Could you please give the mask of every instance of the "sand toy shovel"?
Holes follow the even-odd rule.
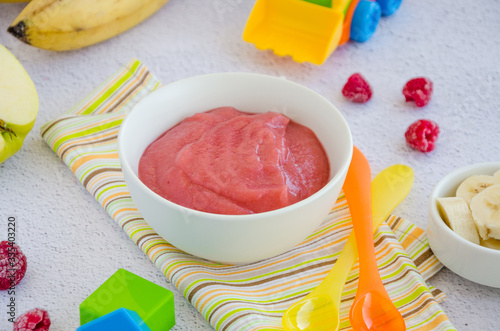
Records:
[[[349,34],[351,18],[359,0],[341,0],[337,1],[325,0],[257,0],[246,26],[243,36],[244,40],[254,44],[257,48],[262,50],[271,49],[278,55],[282,56],[289,55],[297,62],[310,62],[318,65],[323,63],[336,48],[340,44],[349,40]]]

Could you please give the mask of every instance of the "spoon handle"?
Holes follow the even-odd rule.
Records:
[[[340,300],[345,283],[351,269],[358,257],[356,242],[354,231],[351,231],[347,241],[339,257],[326,277],[320,284],[317,289],[318,291],[327,290],[330,295]],[[340,305],[340,302],[336,303]]]
[[[411,189],[414,181],[414,173],[411,167],[400,164],[395,164],[385,169],[374,178],[371,184],[371,194],[372,208],[371,212],[372,218],[372,231],[374,233],[383,221],[387,219],[396,206],[407,196]],[[324,286],[330,288],[330,284],[338,284],[340,288],[338,290],[342,291],[345,282],[352,267],[358,258],[358,251],[356,243],[356,238],[353,230],[349,236],[343,249],[338,259],[327,276],[319,286],[323,287],[323,283],[329,284]],[[330,277],[330,275],[336,275],[336,277]],[[344,281],[339,281],[340,277]]]
[[[362,331],[373,331],[377,330],[392,331],[402,331],[406,330],[405,322],[401,314],[394,305],[383,284],[378,270],[373,239],[370,188],[370,168],[368,162],[364,156],[358,149],[354,148],[353,156],[346,180],[347,185],[344,185],[344,190],[350,211],[358,248],[359,262],[359,281],[356,296],[350,310],[349,317],[353,330]]]
[[[348,172],[344,187],[344,191],[347,196],[356,198],[346,199],[351,213],[351,217],[358,247],[360,276],[359,278],[360,286],[364,285],[370,281],[369,275],[374,272],[378,273],[378,268],[376,263],[374,245],[373,241],[371,197],[371,173],[369,164],[364,155],[355,147],[353,153],[353,160],[362,160],[358,162],[352,162]]]

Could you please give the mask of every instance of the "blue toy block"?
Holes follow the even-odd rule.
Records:
[[[81,326],[76,331],[151,331],[151,330],[136,312],[124,308],[120,308],[110,313],[92,321]]]

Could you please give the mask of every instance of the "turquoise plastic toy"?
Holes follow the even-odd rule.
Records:
[[[371,38],[376,29],[380,19],[381,15],[381,8],[378,2],[374,1],[364,0],[360,0],[356,8],[351,22],[350,39],[359,42],[364,42]]]
[[[389,16],[396,12],[401,4],[402,0],[377,0],[381,8],[382,15],[385,16]]]
[[[136,312],[149,328],[152,331],[166,331],[171,329],[175,324],[175,310],[173,293],[166,289],[123,269],[120,269],[107,280],[85,300],[80,305],[80,322],[82,326],[90,322],[121,308],[125,308],[132,311]]]
[[[121,308],[81,326],[76,331],[151,331],[151,330],[140,317],[136,312],[123,308]]]

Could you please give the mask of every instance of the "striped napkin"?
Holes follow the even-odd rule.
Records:
[[[161,238],[143,219],[133,203],[122,174],[117,152],[117,136],[122,120],[137,102],[162,85],[139,60],[134,59],[97,88],[77,105],[61,116],[45,124],[41,131],[44,140],[67,165],[84,186],[150,259],[199,311],[216,330],[281,330],[281,316],[289,306],[303,297],[318,285],[327,274],[341,252],[351,230],[350,217],[345,198],[341,195],[331,212],[320,227],[302,243],[287,252],[273,258],[247,265],[235,266],[223,265],[198,258],[181,251]],[[424,231],[408,221],[391,215],[375,234],[376,251],[380,272],[388,292],[405,319],[408,330],[455,330],[438,304],[446,297],[442,292],[428,285],[425,281],[437,272],[442,266],[429,249]],[[341,321],[340,330],[351,330],[348,318],[348,313],[356,292],[358,271],[355,264],[344,288],[341,306]]]

